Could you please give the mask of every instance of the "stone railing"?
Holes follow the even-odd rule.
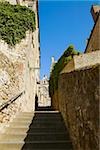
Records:
[[[12,120],[18,112],[20,112],[22,108],[22,102],[23,98],[22,97],[24,93],[24,92],[25,91],[21,92],[15,96],[13,97],[9,100],[1,105],[0,106],[0,132],[1,132],[5,131],[3,130],[5,126],[8,126],[10,121],[12,121]]]

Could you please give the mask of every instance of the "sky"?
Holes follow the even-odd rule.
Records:
[[[79,1],[73,0],[74,1],[62,0],[40,0],[39,3],[39,23],[40,33],[40,37],[41,65],[40,77],[42,78],[45,75],[49,76],[51,61],[51,57],[54,56],[57,61],[59,58],[67,48],[70,45],[74,45],[75,49],[81,52],[84,52],[86,45],[86,41],[89,37],[91,31],[93,27],[94,22],[93,21],[92,16],[90,12],[91,6],[93,4],[97,4],[98,2],[99,1],[81,0],[77,0]]]

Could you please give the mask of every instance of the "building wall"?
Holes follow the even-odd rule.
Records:
[[[86,68],[81,70],[75,71],[69,73],[65,73],[61,74],[59,78],[58,91],[58,97],[59,109],[65,121],[66,125],[69,130],[75,150],[98,150],[99,148],[99,101],[99,87],[100,89],[99,81],[99,77],[100,65],[98,65],[90,68]]]
[[[87,44],[85,51],[86,52],[90,52],[100,50],[100,6],[98,5],[96,6],[92,6],[91,11],[92,16],[94,20],[94,25],[89,38]]]
[[[31,54],[30,52],[30,56],[29,59],[34,60],[34,64],[33,61],[28,61],[30,62],[31,74],[31,82],[33,85],[34,91],[33,89],[33,94],[34,106],[33,111],[35,108],[35,96],[39,94],[39,87],[38,83],[40,80],[40,45],[39,41],[40,43],[39,39],[40,41],[39,35],[40,37],[39,32],[39,22],[38,18],[39,20],[38,16],[39,18],[38,13],[38,1],[36,0],[32,1],[28,1],[26,0],[26,1],[22,3],[34,11],[35,13],[36,28],[34,32],[33,31],[33,36],[32,40],[33,44],[33,50]]]
[[[35,95],[38,94],[38,86],[37,82],[39,81],[40,76],[39,71],[40,73],[40,57],[39,38],[39,34],[38,15],[38,1],[24,1],[24,3],[21,1],[19,1],[21,5],[26,5],[28,8],[28,4],[31,3],[31,9],[35,12],[36,18],[36,29],[33,33],[29,31],[27,31],[26,36],[26,38],[22,40],[19,44],[16,44],[16,46],[12,48],[8,46],[5,42],[1,40],[0,43],[0,54],[5,56],[1,56],[0,62],[1,60],[1,65],[3,64],[2,61],[6,61],[6,59],[10,60],[8,62],[9,64],[11,63],[13,67],[12,70],[12,71],[14,75],[13,80],[10,79],[11,77],[11,73],[7,72],[7,71],[11,69],[11,65],[10,65],[7,66],[5,62],[5,66],[0,66],[0,71],[1,77],[4,72],[5,68],[9,68],[6,72],[5,78],[9,78],[10,81],[12,85],[13,86],[7,86],[7,90],[5,85],[2,86],[5,86],[4,90],[1,86],[1,90],[3,91],[5,91],[3,93],[4,98],[0,97],[0,100],[4,100],[3,99],[7,100],[9,99],[14,95],[21,90],[25,90],[25,96],[23,104],[23,111],[34,111],[35,107]],[[12,90],[16,91],[15,92],[11,93],[10,97],[5,90],[8,91],[8,93]],[[10,0],[8,1],[12,3],[12,1]],[[13,1],[14,3],[12,4],[15,4],[15,1]],[[16,87],[15,82],[17,85]],[[0,90],[0,93],[1,95],[1,91]],[[5,93],[7,94],[4,95],[4,93]],[[4,60],[4,57],[6,58]],[[6,79],[4,80],[9,80],[7,79]],[[16,76],[16,80],[15,78]],[[18,83],[16,83],[17,81]]]
[[[70,72],[74,70],[82,68],[87,67],[98,64],[100,64],[100,51],[94,51],[90,53],[86,53],[74,56],[72,60],[65,66],[61,73]]]
[[[58,93],[58,88],[54,93],[52,97],[51,105],[55,110],[59,110],[59,103],[58,98],[59,100]]]
[[[86,52],[97,51],[95,50],[100,50],[100,17],[99,17],[93,30],[91,34],[91,36],[89,40],[88,46],[86,48]]]
[[[22,102],[23,107],[23,111],[31,111],[33,110],[32,105],[33,107],[33,91],[29,90],[32,89],[33,89],[33,84],[30,79],[31,77],[31,71],[29,63],[29,61],[32,61],[34,64],[34,60],[30,58],[30,55],[32,55],[28,53],[32,53],[32,49],[33,50],[31,46],[32,40],[32,32],[27,32],[26,38],[21,41],[22,42],[18,44],[17,43],[15,47],[9,47],[9,45],[3,41],[1,39],[0,44],[0,52],[1,56],[0,63],[0,68],[1,72],[0,74],[2,81],[6,81],[4,82],[0,82],[1,86],[0,89],[0,99],[3,103],[3,100],[8,100],[10,99],[22,91],[25,91],[25,97],[24,102]],[[2,76],[3,73],[7,74],[6,75],[6,79],[5,76]],[[27,105],[24,105],[25,104]]]

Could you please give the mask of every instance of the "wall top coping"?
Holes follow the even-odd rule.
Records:
[[[98,51],[94,51],[90,53],[86,53],[74,56],[72,60],[67,64],[61,72],[60,74],[65,73],[71,72],[75,70],[80,69],[86,68],[90,66],[93,66],[97,64],[100,64],[100,50]]]

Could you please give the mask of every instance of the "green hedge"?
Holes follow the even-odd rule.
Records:
[[[34,31],[35,29],[35,13],[31,10],[25,6],[16,5],[12,5],[7,2],[2,3],[1,1],[0,4],[0,39],[4,40],[6,42],[10,45],[12,45],[12,46],[21,41],[21,39],[25,38],[26,34],[26,31],[29,30]]]
[[[74,51],[74,47],[72,45],[68,47],[66,51],[65,49],[65,51],[61,57],[60,57],[58,61],[55,65],[51,73],[49,81],[49,91],[51,97],[53,95],[55,90],[57,90],[58,86],[58,78],[60,73],[68,62],[72,59],[74,55],[79,55],[79,52],[75,50]]]

